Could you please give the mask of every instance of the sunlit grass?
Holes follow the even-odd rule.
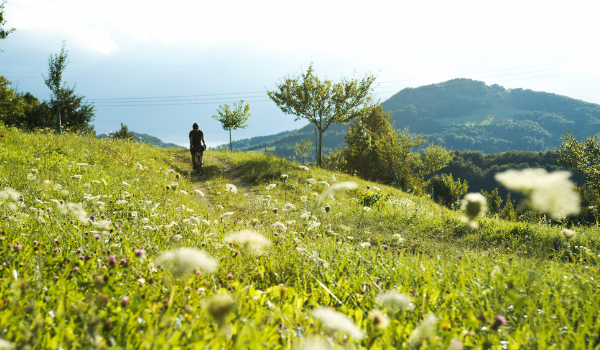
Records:
[[[598,231],[590,228],[573,228],[579,234],[567,242],[558,226],[507,222],[490,218],[479,218],[477,230],[461,221],[461,214],[440,207],[425,197],[417,197],[377,183],[379,190],[357,178],[312,167],[305,171],[296,164],[270,156],[207,151],[202,178],[192,173],[188,152],[153,148],[139,144],[71,135],[27,134],[3,127],[0,142],[0,191],[11,187],[23,198],[1,200],[0,238],[0,337],[21,347],[42,348],[295,348],[316,338],[338,348],[448,348],[451,343],[461,342],[465,348],[592,348],[598,345]],[[364,335],[359,337],[352,327],[333,328],[312,312],[327,305],[349,318]],[[358,188],[319,198],[327,188],[320,180],[332,185],[349,180],[357,183]],[[382,296],[392,291],[409,297],[409,306],[390,309]],[[80,204],[90,222],[76,218],[77,211],[60,212],[60,205]],[[184,246],[193,258],[184,265],[173,264],[173,256]],[[378,310],[390,321],[384,329],[371,311]],[[497,315],[505,316],[507,325],[494,325]]]

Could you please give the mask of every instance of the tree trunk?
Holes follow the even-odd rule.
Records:
[[[232,152],[232,144],[231,133],[231,129],[229,130],[230,142],[230,152]]]
[[[322,169],[322,135],[323,133],[320,129],[319,131],[319,141],[318,148],[319,146],[318,153],[318,164]]]

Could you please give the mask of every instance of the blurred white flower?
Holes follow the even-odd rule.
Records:
[[[276,184],[270,184],[266,186],[266,190],[271,190],[275,188],[276,186]]]
[[[238,232],[230,234],[224,237],[224,243],[230,243],[239,244],[243,246],[247,247],[252,250],[259,251],[263,248],[270,245],[272,243],[267,238],[260,234],[252,230],[243,230]]]
[[[81,222],[85,224],[91,223],[87,212],[83,208],[83,203],[67,203],[64,205],[59,205],[58,210],[63,214],[70,214],[74,216]]]
[[[375,191],[379,191],[380,193],[381,189],[380,188],[376,186],[372,186],[371,188]]]
[[[197,226],[200,224],[200,219],[196,217],[193,216],[189,218],[190,225],[191,224]]]
[[[310,219],[311,215],[311,212],[306,211],[304,212],[300,215],[300,219],[306,220]]]
[[[110,229],[110,225],[111,221],[107,220],[97,220],[91,224],[93,224],[93,226],[102,231],[106,231]]]
[[[2,191],[0,191],[0,200],[6,200],[19,201],[21,197],[21,194],[11,188],[7,188]]]
[[[311,185],[313,185],[317,183],[317,181],[316,180],[312,178],[308,178],[306,181]]]
[[[309,171],[309,168],[305,166],[301,165],[298,167],[302,170]]]
[[[124,182],[123,180],[122,185],[126,187],[130,187],[132,186],[125,181]]]
[[[188,195],[188,192],[184,190],[180,190],[179,192],[185,195]]]
[[[371,243],[369,242],[363,242],[359,244],[360,247],[367,248],[371,247]]]
[[[193,248],[180,248],[182,249],[173,250],[165,252],[157,258],[157,261],[165,265],[173,270],[174,275],[180,276],[189,273],[193,272],[195,268],[198,268],[205,272],[211,273],[218,267],[218,262],[204,252]]]
[[[289,220],[291,221],[286,221],[286,225],[291,226],[292,226],[296,225],[296,221],[294,220]]]
[[[115,203],[115,205],[119,206],[126,205],[128,202],[125,200],[117,200]]]
[[[199,197],[204,197],[204,193],[202,191],[198,190],[194,190],[194,192],[195,194],[201,196]]]
[[[295,208],[294,204],[290,203],[286,203],[283,209],[287,210],[291,210],[290,211],[295,209]]]
[[[301,196],[300,198],[301,202],[302,202],[306,203],[308,199],[307,196]]]
[[[435,330],[435,326],[438,320],[436,316],[432,314],[428,314],[425,318],[421,323],[421,324],[416,327],[411,334],[408,341],[413,346],[420,344],[424,339],[428,338],[433,334]]]
[[[330,185],[328,182],[324,181],[319,181],[318,183],[326,187],[329,187]]]
[[[237,193],[237,187],[235,185],[231,184],[226,184],[226,191],[234,193]]]
[[[272,225],[272,228],[276,230],[287,231],[287,227],[282,223],[278,221]]]
[[[208,226],[207,227],[211,225],[211,222],[207,220],[203,219],[202,218],[201,222],[204,226]]]
[[[505,172],[496,174],[495,179],[500,182],[509,189],[521,192],[529,197],[534,205],[541,211],[547,213],[552,219],[559,219],[579,212],[579,196],[569,178],[571,174],[566,171],[557,171],[549,173],[544,169],[526,169],[522,170],[509,170]]]
[[[384,313],[379,310],[373,310],[369,312],[369,318],[372,322],[375,327],[379,329],[386,329],[390,322],[386,315]]]
[[[365,206],[364,208],[363,206],[363,211],[370,211],[372,208]]]
[[[565,239],[570,240],[576,237],[577,233],[575,231],[568,229],[563,228],[561,231],[562,234]]]
[[[321,226],[321,224],[320,222],[312,221],[313,222],[309,222],[309,227],[307,228],[307,232],[309,232]]]
[[[36,180],[37,176],[32,173],[30,173],[27,175],[27,179],[33,181],[31,180]]]
[[[144,170],[143,166],[139,163],[137,163],[133,165],[138,168],[140,170]]]
[[[233,212],[225,212],[227,213],[223,213],[220,217],[222,219],[226,218],[233,215],[235,213]]]
[[[387,310],[393,313],[400,310],[410,310],[414,308],[412,301],[413,301],[411,297],[405,294],[394,291],[388,291],[388,292],[381,294],[377,297],[383,304]]]
[[[478,193],[468,193],[464,198],[461,203],[461,209],[469,221],[473,221],[479,216],[483,216],[487,210],[487,200],[482,194]]]
[[[329,307],[321,307],[312,311],[312,316],[320,320],[330,329],[346,333],[358,340],[362,339],[364,337],[364,333],[356,326],[352,320],[345,315],[341,313],[335,311]]]
[[[15,348],[15,344],[10,342],[3,339],[0,339],[0,349],[4,350],[5,349],[13,349]]]
[[[333,196],[343,191],[356,189],[358,186],[356,182],[348,181],[350,182],[343,182],[337,183],[331,186],[325,191],[320,195],[319,200],[321,200],[329,196]]]
[[[73,175],[72,174],[71,179],[80,180],[82,179],[82,175]]]

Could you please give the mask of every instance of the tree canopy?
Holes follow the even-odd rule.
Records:
[[[6,21],[4,18],[4,4],[7,2],[4,0],[0,2],[0,40],[4,39],[11,33],[15,31],[15,28],[7,29],[4,28],[5,23],[6,25]],[[0,52],[2,52],[1,49]]]
[[[314,73],[312,62],[306,71],[296,77],[289,76],[279,83],[275,90],[266,92],[270,98],[284,113],[295,115],[295,120],[306,119],[316,126],[319,134],[317,148],[317,165],[322,166],[322,136],[332,123],[339,123],[344,124],[365,113],[372,101],[372,86],[376,78],[373,74],[366,74],[360,78],[356,76],[350,79],[344,77],[338,82],[334,82],[328,79],[321,80]]]

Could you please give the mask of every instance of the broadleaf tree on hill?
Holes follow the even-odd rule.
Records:
[[[317,158],[317,164],[322,167],[322,136],[332,123],[345,124],[360,115],[365,113],[371,107],[372,97],[372,86],[376,78],[373,74],[368,74],[350,79],[344,77],[338,82],[334,82],[328,79],[321,80],[314,73],[312,62],[306,71],[295,77],[290,75],[280,83],[274,91],[268,91],[268,96],[284,113],[295,115],[297,120],[304,119],[315,125],[318,131]]]
[[[61,90],[67,86],[61,86],[62,82],[62,75],[68,63],[67,59],[68,55],[68,51],[65,48],[65,43],[63,40],[63,43],[60,54],[50,55],[48,59],[48,76],[44,77],[44,81],[48,88],[52,91],[57,102],[56,105],[56,109],[57,113],[55,121],[55,129],[57,133],[62,133],[61,115],[60,114]]]
[[[556,151],[560,162],[568,168],[581,174],[589,185],[598,193],[600,193],[600,144],[596,136],[590,135],[587,139],[582,139],[580,143],[569,130],[567,135],[563,135],[563,143]]]
[[[6,2],[5,0],[4,0],[0,2],[0,40],[4,39],[11,33],[15,31],[15,28],[7,29],[3,28],[6,22],[4,18],[4,6]],[[1,53],[3,51],[1,50],[0,50]]]
[[[250,108],[248,103],[244,104],[243,99],[231,106],[228,104],[220,105],[217,111],[218,115],[213,115],[212,118],[222,123],[223,129],[229,131],[230,141],[230,151],[232,151],[232,147],[231,130],[244,129],[249,125],[246,122],[250,115]]]

